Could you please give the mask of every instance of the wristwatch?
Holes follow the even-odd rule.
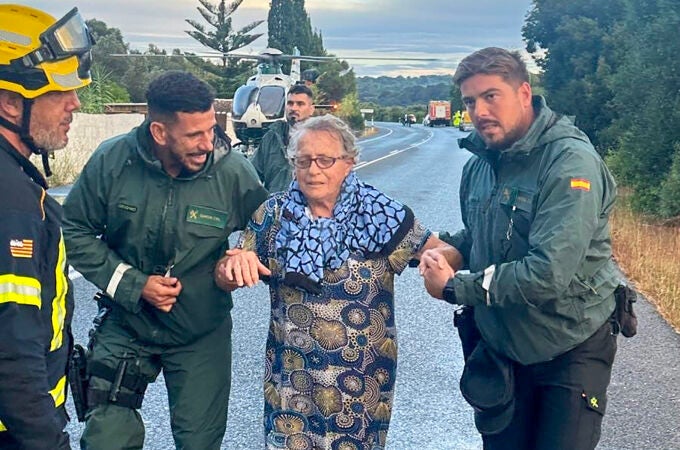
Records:
[[[443,289],[443,299],[447,302],[453,304],[457,304],[455,291],[454,287],[454,283],[455,277],[451,277],[446,283]]]

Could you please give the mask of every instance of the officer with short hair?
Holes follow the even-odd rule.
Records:
[[[0,449],[69,449],[69,438],[64,429],[68,419],[65,408],[68,357],[72,344],[70,329],[73,309],[73,298],[61,229],[61,206],[46,193],[47,181],[29,159],[32,154],[46,155],[66,145],[73,113],[81,106],[75,90],[90,83],[90,49],[94,42],[76,7],[59,20],[39,10],[21,5],[1,4],[0,9],[0,178],[2,185],[0,239]]]
[[[169,71],[152,80],[147,90],[148,120],[128,133],[103,142],[89,160],[64,203],[64,233],[71,263],[86,279],[101,288],[100,306],[111,310],[94,332],[87,363],[88,374],[86,427],[81,440],[81,449],[142,449],[144,444],[144,424],[139,412],[147,385],[163,372],[171,414],[171,425],[176,447],[187,450],[219,450],[225,432],[231,377],[231,295],[217,288],[212,275],[215,264],[228,248],[228,237],[234,230],[243,229],[267,194],[244,155],[232,151],[225,132],[216,125],[213,88],[189,72]]]
[[[542,97],[532,95],[527,68],[518,52],[492,47],[476,51],[462,60],[453,76],[476,130],[458,144],[474,153],[463,169],[459,200],[464,228],[453,235],[440,235],[459,251],[460,262],[452,268],[435,252],[426,252],[421,260],[421,268],[429,294],[457,305],[464,305],[458,324],[466,360],[460,386],[463,396],[475,409],[475,422],[487,450],[592,450],[598,444],[617,344],[611,317],[615,307],[614,293],[620,281],[612,256],[609,219],[616,197],[616,185],[609,170],[584,133],[568,119],[553,112]]]
[[[287,92],[286,111],[286,121],[278,121],[273,123],[265,134],[259,147],[252,157],[251,161],[266,189],[271,192],[283,191],[287,190],[293,177],[292,168],[287,155],[287,148],[290,133],[297,123],[303,122],[314,114],[315,108],[313,101],[313,91],[307,86],[303,84],[296,84]]]

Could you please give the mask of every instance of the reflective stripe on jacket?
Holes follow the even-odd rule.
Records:
[[[65,410],[67,360],[71,344],[70,326],[73,312],[73,297],[68,272],[61,229],[61,206],[45,192],[37,169],[0,135],[0,179],[2,183],[0,233],[0,432],[8,433],[25,449],[52,449],[67,448],[68,441],[62,430],[66,423]]]

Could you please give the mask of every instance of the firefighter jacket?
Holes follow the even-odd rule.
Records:
[[[61,228],[61,206],[46,193],[46,184],[40,172],[4,138],[0,135],[0,178],[2,185],[0,199],[2,215],[0,226],[0,434],[8,433],[25,449],[57,449],[68,448],[68,438],[62,431],[66,423],[65,409],[67,361],[72,342],[70,328],[73,310],[73,296],[68,274]]]
[[[216,134],[214,148],[201,171],[172,178],[163,170],[160,161],[153,156],[148,122],[126,134],[104,141],[91,157],[65,201],[64,234],[71,264],[88,280],[105,292],[112,301],[112,317],[124,323],[130,331],[142,341],[162,345],[184,345],[213,330],[228,317],[232,306],[231,295],[218,288],[213,279],[214,266],[228,247],[228,236],[235,230],[244,229],[252,213],[267,196],[252,166],[241,153],[231,151],[228,141]],[[149,275],[163,275],[168,271],[182,283],[182,290],[171,311],[167,313],[159,310],[139,297]]]
[[[452,283],[457,302],[475,306],[475,321],[484,339],[495,350],[522,364],[530,364],[550,360],[582,343],[607,321],[614,309],[613,293],[618,283],[617,272],[612,257],[608,217],[615,201],[616,187],[610,172],[585,135],[565,117],[560,118],[548,108],[541,97],[534,97],[533,105],[536,117],[527,134],[509,148],[501,151],[488,150],[475,131],[458,143],[474,154],[463,169],[460,193],[460,202],[464,229],[453,236],[451,242],[463,255],[469,274],[457,273]]]
[[[290,127],[288,123],[284,121],[279,121],[272,124],[267,132],[264,136],[258,149],[252,157],[251,161],[266,189],[271,192],[287,191],[292,180],[292,167],[287,156],[287,149]]]

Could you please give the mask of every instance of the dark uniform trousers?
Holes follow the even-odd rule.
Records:
[[[176,448],[188,450],[219,450],[226,428],[231,377],[231,336],[232,324],[230,316],[215,330],[189,344],[180,346],[163,346],[146,344],[136,340],[112,313],[102,324],[94,335],[94,344],[88,360],[102,363],[111,368],[116,368],[122,359],[127,360],[129,373],[141,375],[151,383],[162,369],[167,389],[172,431]],[[144,426],[139,410],[108,403],[99,405],[89,410],[86,416],[86,426],[80,441],[82,450],[103,450],[142,449],[144,444]],[[112,382],[92,376],[90,380],[90,388],[107,391],[111,389]],[[122,388],[121,392],[130,393],[133,391]]]
[[[509,426],[497,435],[482,435],[485,450],[590,450],[595,448],[600,438],[602,421],[606,407],[606,390],[610,381],[612,367],[617,347],[616,336],[612,334],[612,325],[608,320],[596,333],[578,346],[550,361],[525,366],[515,363],[515,413]]]
[[[26,448],[19,444],[9,432],[0,432],[0,450],[22,450]],[[44,448],[51,450],[71,450],[71,447],[69,443],[69,436],[67,432],[62,432],[60,443],[46,444]],[[67,420],[65,408],[62,408],[62,412],[60,412],[60,416],[62,416],[65,424]]]

